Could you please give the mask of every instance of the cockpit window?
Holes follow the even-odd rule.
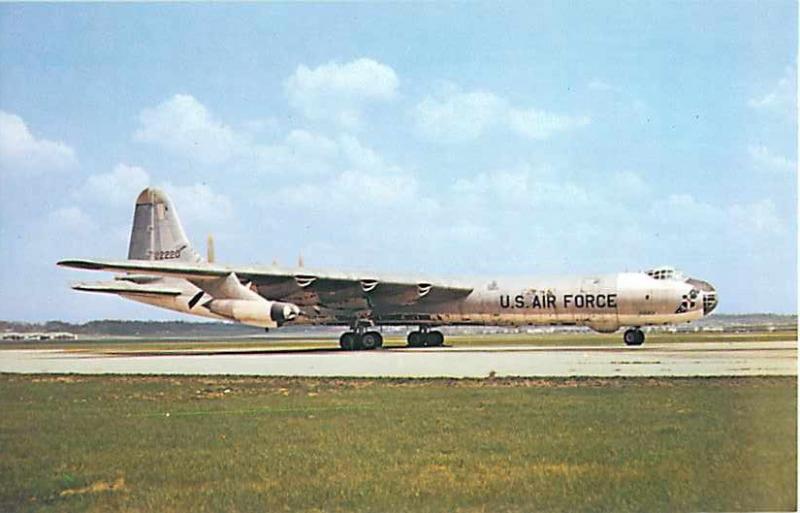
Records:
[[[674,268],[670,267],[660,267],[646,271],[646,274],[654,279],[659,280],[666,280],[679,279],[683,275]]]

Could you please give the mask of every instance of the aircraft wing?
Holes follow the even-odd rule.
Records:
[[[241,281],[257,288],[260,295],[270,299],[290,302],[303,306],[319,306],[342,309],[366,309],[423,303],[437,303],[457,300],[468,296],[474,289],[456,283],[415,278],[386,277],[319,271],[303,268],[257,267],[230,267],[214,264],[179,261],[128,260],[120,261],[88,260],[65,260],[57,263],[61,266],[89,270],[136,273],[185,279],[200,286],[204,280],[215,280],[234,273]]]

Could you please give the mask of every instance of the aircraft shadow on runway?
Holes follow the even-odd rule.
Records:
[[[247,349],[235,349],[231,350],[221,349],[197,350],[155,350],[133,351],[114,351],[104,352],[99,356],[112,357],[131,357],[186,356],[225,356],[230,355],[234,356],[251,355],[284,355],[342,353],[360,354],[390,351],[407,350],[406,346],[393,346],[367,351],[348,351],[337,347],[291,348],[269,348]]]

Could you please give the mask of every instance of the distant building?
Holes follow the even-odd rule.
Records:
[[[52,339],[57,340],[77,340],[77,335],[73,333],[65,332],[60,332],[51,334],[52,335]]]
[[[59,340],[61,341],[66,340],[75,340],[78,338],[76,334],[67,332],[36,332],[26,333],[8,332],[2,334],[2,341],[36,341]]]

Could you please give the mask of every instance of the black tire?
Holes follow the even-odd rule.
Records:
[[[439,331],[434,330],[426,334],[425,341],[427,346],[434,347],[441,347],[444,343],[444,335]]]
[[[407,338],[407,342],[409,347],[422,347],[424,343],[424,339],[420,331],[413,331],[408,334]]]
[[[356,348],[356,344],[357,336],[353,331],[349,331],[344,333],[340,337],[340,347],[344,350],[352,350]]]
[[[381,334],[375,331],[368,331],[362,335],[361,339],[361,343],[362,349],[369,350],[381,347],[382,345],[382,338]]]
[[[625,331],[623,336],[623,340],[627,346],[640,346],[643,344],[645,337],[644,333],[639,329],[629,329]]]

